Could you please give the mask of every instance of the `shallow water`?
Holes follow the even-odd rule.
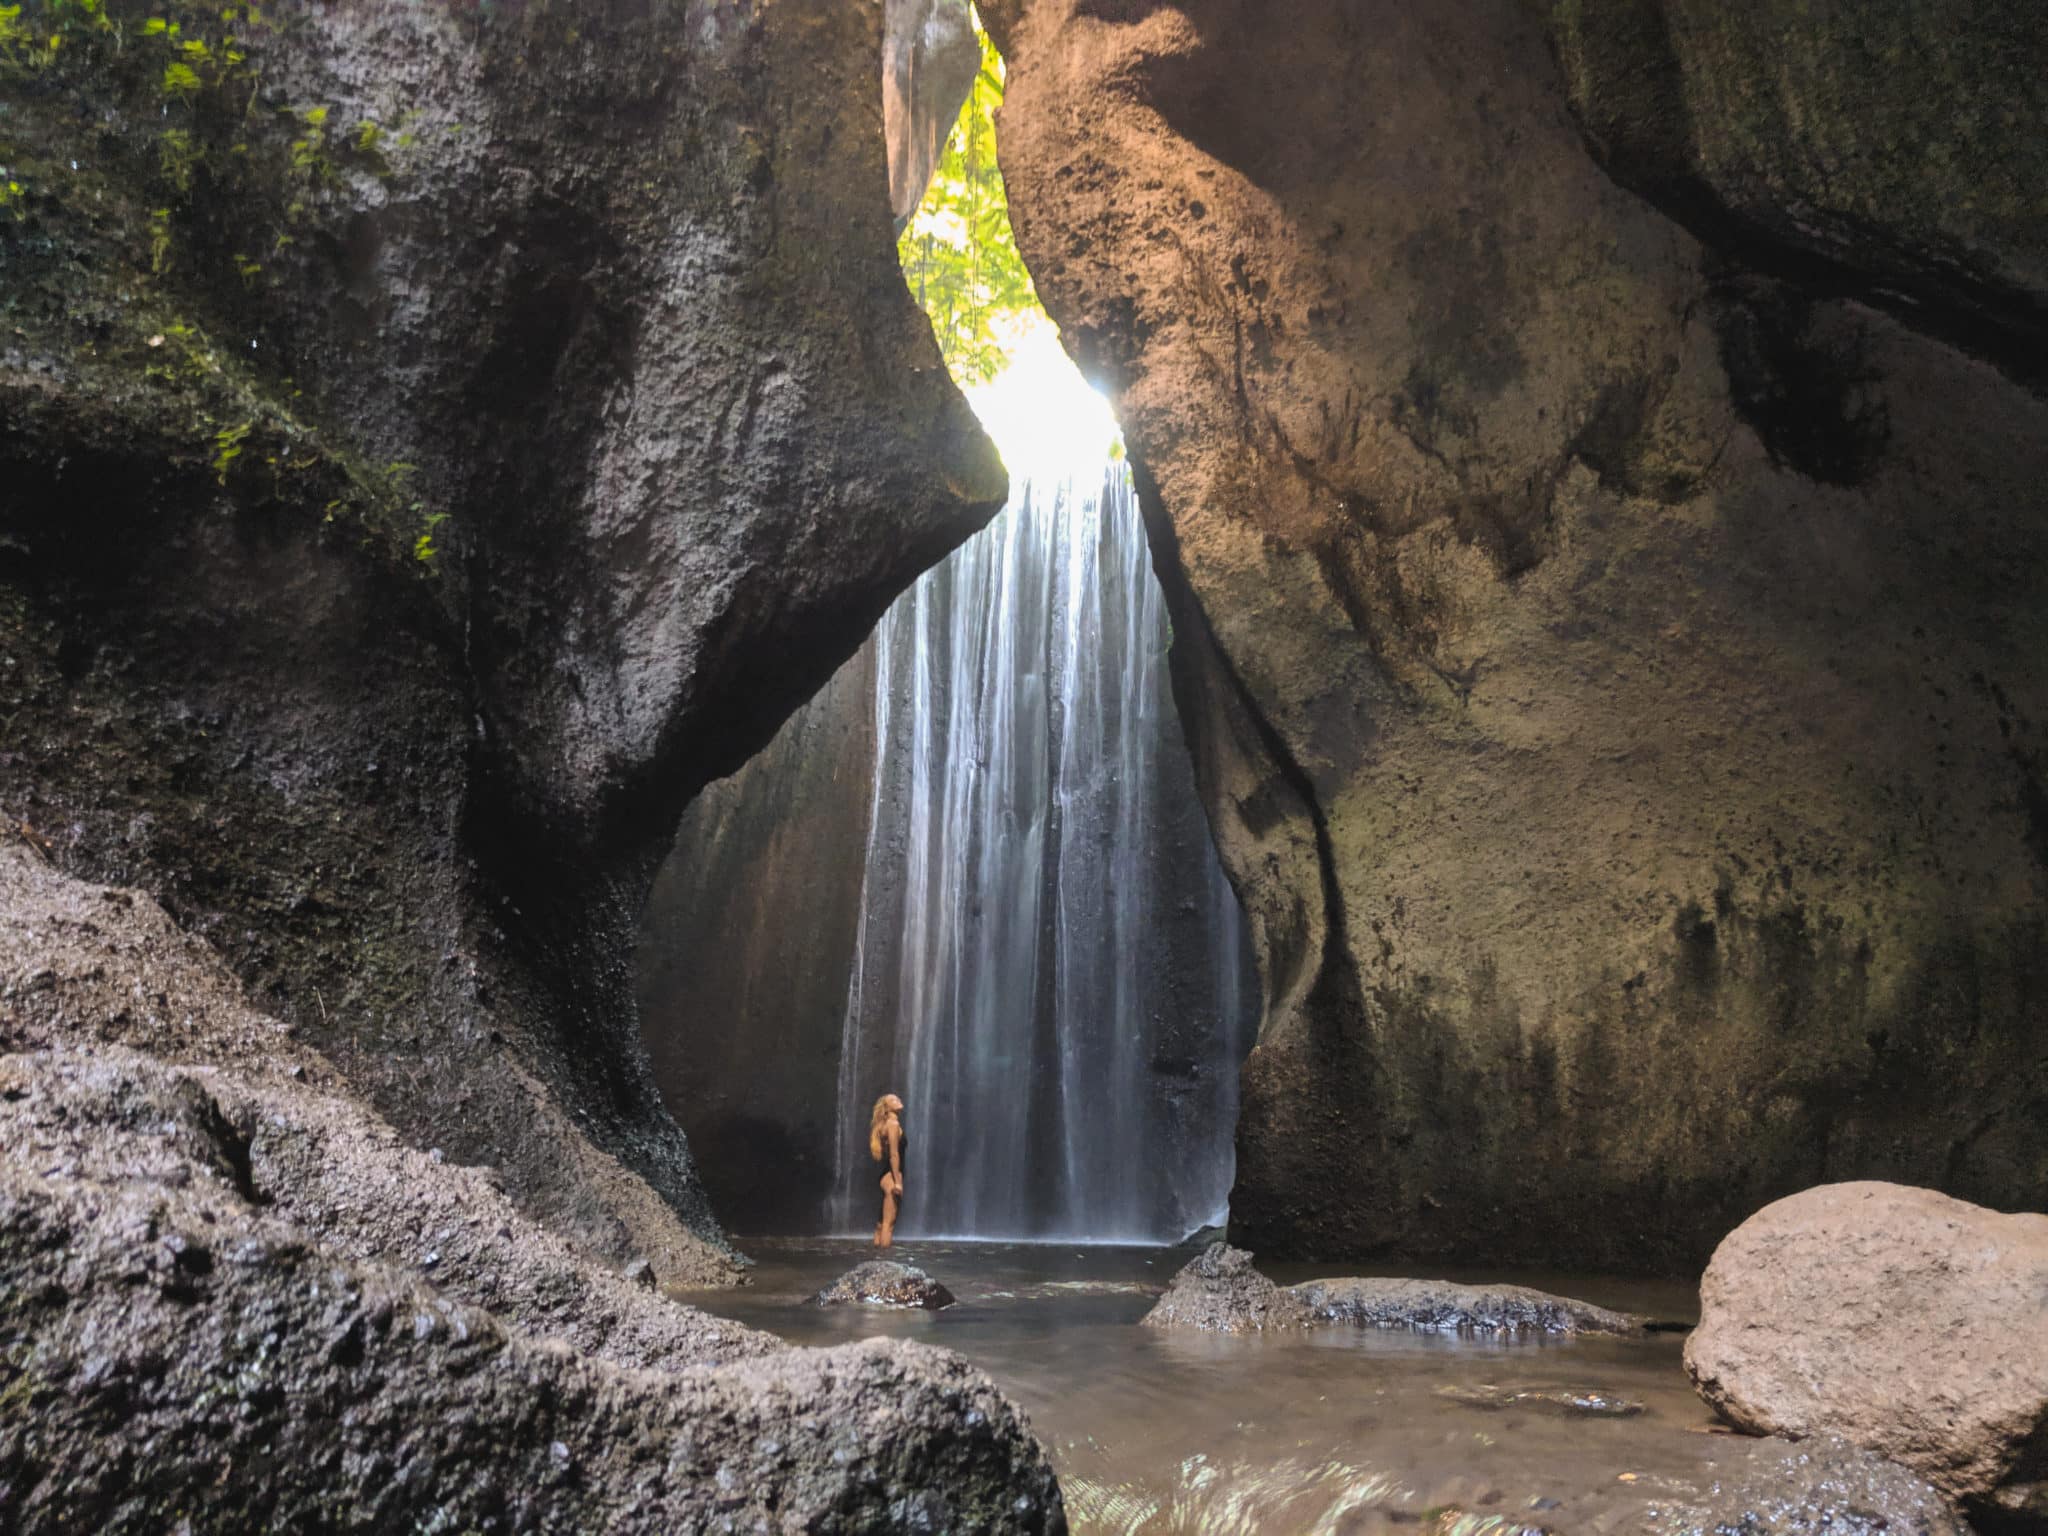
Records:
[[[755,1240],[742,1245],[759,1263],[745,1290],[688,1294],[690,1302],[804,1344],[831,1344],[884,1334],[952,1348],[984,1368],[1023,1406],[1053,1454],[1077,1533],[1390,1532],[1444,1536],[1551,1529],[1563,1532],[1639,1532],[1651,1527],[1653,1506],[1695,1495],[1737,1444],[1719,1433],[1681,1370],[1682,1336],[1513,1342],[1336,1328],[1296,1335],[1229,1337],[1160,1332],[1135,1326],[1188,1251],[907,1242],[891,1256],[924,1268],[955,1292],[959,1304],[938,1314],[811,1306],[809,1296],[874,1250],[858,1242]],[[1666,1320],[1691,1321],[1696,1303],[1690,1288],[1582,1276],[1436,1271],[1429,1278],[1515,1281]],[[1539,1398],[1499,1401],[1527,1391],[1607,1395],[1642,1407],[1624,1417],[1582,1416]],[[1283,1284],[1342,1271],[1263,1265]]]

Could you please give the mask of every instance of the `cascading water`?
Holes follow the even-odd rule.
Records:
[[[911,1166],[901,1228],[906,1235],[1148,1242],[1175,1240],[1222,1215],[1231,1182],[1237,1070],[1250,1010],[1244,922],[1203,827],[1167,682],[1167,620],[1125,466],[1107,462],[1095,473],[1021,479],[1006,510],[891,608],[876,632],[874,793],[858,936],[840,1054],[837,1225],[855,1232],[873,1220],[877,1172],[864,1151],[869,1106],[889,1089],[906,1098]]]

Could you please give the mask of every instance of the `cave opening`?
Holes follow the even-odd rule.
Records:
[[[1069,360],[1017,254],[993,143],[1004,65],[965,0],[893,3],[882,73],[901,268],[947,363],[1010,472],[1010,499],[993,520],[898,598],[857,653],[741,771],[706,788],[686,814],[643,921],[637,972],[644,1034],[658,1084],[688,1138],[720,1220],[743,1236],[867,1235],[876,1220],[878,1172],[867,1149],[870,1106],[886,1091],[903,1096],[911,1165],[898,1232],[906,1238],[1164,1245],[1224,1220],[1233,1176],[1238,1070],[1258,1020],[1258,979],[1248,929],[1214,846],[1170,687],[1170,625],[1113,412]]]

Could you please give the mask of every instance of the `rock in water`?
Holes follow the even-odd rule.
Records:
[[[1687,1344],[1685,1362],[1699,1392],[1727,1421],[1750,1432],[1802,1436],[1831,1431],[1909,1467],[1948,1495],[1983,1511],[2048,1519],[2048,1215],[2004,1215],[1923,1189],[1864,1181],[1815,1188],[1764,1207],[1721,1243],[1702,1281],[1702,1322]]]
[[[1283,1288],[1253,1268],[1251,1253],[1218,1242],[1205,1249],[1177,1274],[1166,1292],[1143,1321],[1146,1326],[1198,1328],[1226,1332],[1339,1325],[1464,1333],[1561,1335],[1583,1333],[1631,1335],[1643,1332],[1641,1319],[1517,1285],[1468,1286],[1442,1281],[1363,1278],[1319,1280]]]
[[[856,1266],[817,1294],[813,1301],[820,1306],[856,1304],[887,1307],[938,1310],[954,1305],[957,1299],[945,1286],[918,1268],[895,1261],[873,1260]]]
[[[1142,1320],[1144,1326],[1163,1328],[1191,1328],[1228,1332],[1307,1327],[1312,1320],[1302,1301],[1253,1268],[1251,1253],[1218,1242],[1206,1248],[1176,1275],[1165,1293]]]
[[[1649,1529],[1651,1536],[1886,1536],[1972,1536],[1968,1528],[1935,1489],[1901,1467],[1832,1435],[1795,1443],[1777,1438],[1737,1445],[1729,1472],[1698,1504],[1659,1508]]]
[[[1441,1281],[1389,1279],[1334,1279],[1310,1282],[1291,1288],[1315,1319],[1326,1322],[1421,1331],[1499,1334],[1539,1333],[1557,1335],[1592,1333],[1631,1335],[1643,1331],[1640,1319],[1578,1301],[1514,1285],[1467,1286]]]

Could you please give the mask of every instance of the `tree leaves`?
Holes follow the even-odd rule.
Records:
[[[1002,324],[1039,308],[1029,274],[1017,252],[1009,219],[1006,190],[997,164],[993,115],[1003,98],[1003,64],[977,17],[983,63],[921,205],[899,240],[899,259],[912,292],[926,312],[952,375],[961,384],[988,382],[1008,363]]]

